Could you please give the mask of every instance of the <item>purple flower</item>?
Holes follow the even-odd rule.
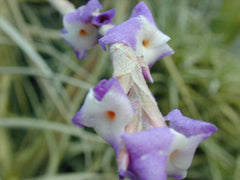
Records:
[[[167,166],[168,155],[167,153],[173,140],[173,136],[169,128],[165,127],[155,128],[144,131],[137,133],[125,133],[121,136],[126,147],[130,157],[129,164],[126,172],[122,173],[120,169],[121,176],[128,177],[134,180],[166,180],[167,176],[166,172]]]
[[[153,19],[152,15],[149,9],[144,2],[140,2],[140,3],[136,5],[132,12],[131,18],[123,23],[116,26],[108,31],[99,41],[103,48],[106,49],[106,44],[120,43],[118,42],[124,43],[134,49],[136,53],[136,55],[142,57],[145,62],[151,67],[157,60],[170,55],[175,52],[166,44],[171,39],[159,30],[156,26]]]
[[[98,38],[97,27],[90,23],[93,17],[93,13],[97,12],[98,10],[102,8],[98,0],[91,0],[85,5],[87,6],[82,6],[80,7],[76,10],[75,11],[65,15],[63,19],[63,23],[64,27],[61,34],[65,41],[69,44],[76,54],[77,58],[79,59],[83,59],[87,56],[87,51],[93,47],[97,42]]]
[[[177,109],[170,112],[165,118],[165,119],[170,121],[170,128],[174,129],[173,133],[175,136],[169,152],[169,157],[167,169],[168,176],[173,177],[177,179],[184,179],[187,173],[187,170],[190,166],[196,149],[201,142],[209,137],[216,132],[217,128],[212,124],[207,122],[196,120],[183,116],[179,109]]]
[[[136,133],[130,133],[132,134],[125,133],[122,135],[122,139],[127,149],[127,153],[129,154],[129,162],[128,167],[122,170],[121,167],[119,171],[121,177],[128,177],[134,180],[157,180],[161,179],[165,180],[167,176],[176,178],[177,179],[181,179],[186,178],[187,170],[190,166],[196,149],[201,142],[211,136],[217,129],[214,125],[206,122],[196,120],[183,116],[179,110],[172,110],[165,118],[170,121],[170,127],[165,127],[155,128]]]
[[[77,58],[79,59],[83,59],[87,56],[87,51],[97,44],[98,38],[99,38],[97,26],[101,26],[110,23],[115,14],[115,11],[113,10],[108,11],[103,13],[99,13],[99,10],[103,8],[102,7],[98,0],[89,0],[87,4],[84,6],[79,7],[78,9],[73,12],[70,13],[65,15],[63,19],[63,23],[64,27],[61,34],[65,41],[69,44],[76,54]]]
[[[74,124],[81,127],[85,126],[94,128],[97,133],[113,146],[117,154],[118,148],[120,144],[121,139],[120,137],[123,132],[125,127],[132,119],[134,112],[131,104],[116,78],[112,78],[109,80],[103,80],[94,88],[90,90],[81,109],[79,110],[72,120]]]

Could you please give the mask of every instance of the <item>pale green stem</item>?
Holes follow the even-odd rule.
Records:
[[[47,0],[51,5],[63,15],[67,14],[74,11],[75,9],[74,5],[67,0]]]

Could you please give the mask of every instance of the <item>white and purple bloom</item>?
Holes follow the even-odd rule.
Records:
[[[128,167],[126,172],[122,172],[120,168],[119,174],[121,178],[127,177],[133,180],[167,180],[167,175],[166,171],[167,167],[168,156],[167,152],[170,148],[171,143],[173,139],[173,135],[172,134],[167,127],[161,127],[159,128],[155,128],[136,133],[125,133],[121,136],[129,154],[129,158],[130,158]]]
[[[171,146],[170,153],[167,170],[168,175],[177,179],[182,179],[186,177],[187,171],[191,164],[195,151],[199,145],[202,141],[208,138],[216,132],[217,128],[213,124],[206,122],[192,119],[182,115],[181,110],[175,109],[168,114],[165,118],[166,120],[170,121],[169,127],[174,129],[174,133],[175,137]]]
[[[108,31],[105,36],[100,39],[99,38],[99,42],[105,50],[107,44],[119,43],[120,42],[125,44],[131,47],[135,50],[137,56],[141,56],[148,66],[151,67],[157,60],[170,55],[175,52],[169,47],[167,43],[170,39],[170,38],[159,30],[155,24],[154,20],[151,13],[149,9],[144,2],[140,2],[140,3],[136,5],[132,12],[130,19],[116,26]]]
[[[112,145],[116,153],[118,153],[118,148],[121,142],[121,135],[124,131],[125,126],[132,120],[134,114],[134,110],[131,104],[126,95],[122,89],[117,78],[112,78],[108,80],[103,80],[99,82],[99,84],[89,91],[85,100],[84,104],[74,117],[72,121],[76,125],[80,127],[85,126],[94,128],[94,130],[110,144]]]
[[[68,14],[64,15],[63,22],[64,27],[61,34],[65,41],[69,44],[76,54],[77,58],[79,59],[83,59],[87,56],[87,51],[93,47],[95,45],[96,45],[99,37],[98,32],[98,27],[110,23],[111,25],[111,21],[115,14],[115,10],[110,10],[101,14],[99,11],[102,7],[98,0],[89,0],[89,2],[84,6],[79,7],[79,8],[72,12]]]
[[[165,118],[170,121],[169,127],[165,127],[155,128],[136,133],[125,133],[122,135],[122,139],[126,147],[129,154],[129,164],[125,172],[119,171],[121,177],[128,177],[134,180],[136,179],[141,180],[158,180],[160,179],[165,180],[167,176],[176,178],[177,179],[181,179],[186,178],[187,170],[190,166],[196,149],[201,142],[211,136],[217,129],[215,126],[210,123],[205,122],[196,120],[183,116],[179,110],[172,110]]]

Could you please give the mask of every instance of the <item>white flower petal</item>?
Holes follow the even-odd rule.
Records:
[[[174,177],[180,179],[184,178],[186,176],[188,168],[190,167],[196,149],[203,138],[202,134],[194,136],[188,137],[185,136],[179,133],[172,129],[171,130],[172,132],[175,136],[169,152],[169,156],[167,168],[167,172],[169,176]]]
[[[137,56],[142,56],[145,62],[149,65],[153,64],[154,62],[163,57],[167,55],[173,54],[173,50],[167,44],[167,43],[170,39],[170,37],[161,32],[156,26],[148,21],[145,17],[141,16],[139,16],[139,20],[141,21],[141,27],[136,36],[137,42],[136,48],[136,52]]]
[[[88,93],[84,103],[80,110],[78,114],[77,121],[81,124],[90,127],[94,128],[97,133],[113,146],[117,147],[120,143],[120,137],[123,132],[126,125],[133,119],[134,111],[130,102],[125,94],[123,94],[123,90],[119,91],[111,87],[110,88],[101,100],[99,100],[94,97],[94,93],[93,89],[90,89],[89,93]]]
[[[83,49],[87,50],[94,46],[96,44],[97,40],[97,31],[96,27],[90,24],[83,24],[79,23],[74,26],[75,27],[66,32],[68,33],[63,33],[62,36],[74,49],[79,51]]]

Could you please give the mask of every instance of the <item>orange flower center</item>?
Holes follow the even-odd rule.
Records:
[[[148,48],[150,45],[150,40],[146,39],[147,40],[143,40],[142,43],[144,47]]]
[[[172,161],[177,154],[178,154],[178,150],[177,149],[173,151],[170,156],[169,159]]]
[[[86,30],[82,29],[79,30],[79,35],[82,36],[86,36],[88,34]]]
[[[112,121],[114,120],[116,115],[114,111],[107,111],[106,114],[111,122]]]

